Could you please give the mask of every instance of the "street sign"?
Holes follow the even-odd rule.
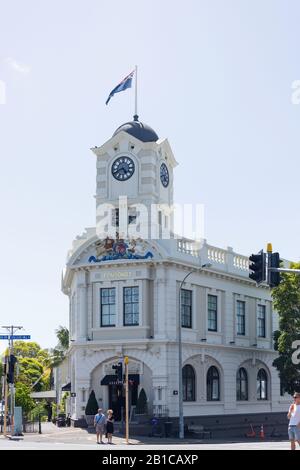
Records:
[[[27,339],[31,339],[31,336],[29,335],[0,335],[0,340],[11,340],[20,339],[24,340]]]
[[[70,396],[72,397],[76,397],[76,393],[75,392],[71,392]]]
[[[10,335],[10,339],[16,340],[14,339],[20,339],[24,340],[27,339],[31,339],[31,336],[29,335]]]

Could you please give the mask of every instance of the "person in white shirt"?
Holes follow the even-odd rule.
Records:
[[[290,421],[289,420],[289,425],[288,429],[289,439],[291,443],[291,450],[296,450],[296,440],[300,446],[300,393],[296,392],[295,392],[293,396],[294,400],[294,403],[290,406],[289,411],[287,416]]]

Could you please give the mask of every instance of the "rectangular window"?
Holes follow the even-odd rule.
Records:
[[[117,229],[119,226],[119,208],[115,208],[116,209],[113,209],[112,226],[116,227]]]
[[[258,317],[257,321],[258,333],[257,331],[258,337],[265,338],[266,336],[266,307],[263,305],[258,305]]]
[[[136,208],[132,207],[131,206],[128,210],[128,224],[136,224],[137,218],[137,212]]]
[[[124,309],[124,326],[134,326],[139,325],[139,287],[123,287]]]
[[[192,328],[192,292],[191,290],[181,289],[181,326],[187,328]]]
[[[115,288],[101,288],[101,327],[108,327],[115,326],[116,318],[116,309]]]
[[[217,296],[212,295],[208,295],[208,330],[211,331],[217,331]]]
[[[243,301],[239,301],[238,299],[237,304],[237,335],[245,335],[245,302]]]

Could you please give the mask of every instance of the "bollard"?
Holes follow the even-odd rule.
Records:
[[[38,430],[39,434],[42,434],[41,427],[41,416],[39,412],[38,417],[38,422],[39,432]]]

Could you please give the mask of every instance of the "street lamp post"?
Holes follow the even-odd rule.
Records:
[[[178,307],[179,311],[178,318],[178,358],[179,388],[178,392],[179,404],[179,438],[184,440],[184,426],[183,403],[183,394],[182,371],[182,339],[181,330],[182,326],[181,303],[181,293],[182,287],[188,277],[189,276],[194,273],[197,272],[197,268],[196,268],[185,275],[184,279],[181,282],[179,289],[179,303]],[[201,266],[201,269],[205,268],[209,268],[212,264],[206,263]]]

